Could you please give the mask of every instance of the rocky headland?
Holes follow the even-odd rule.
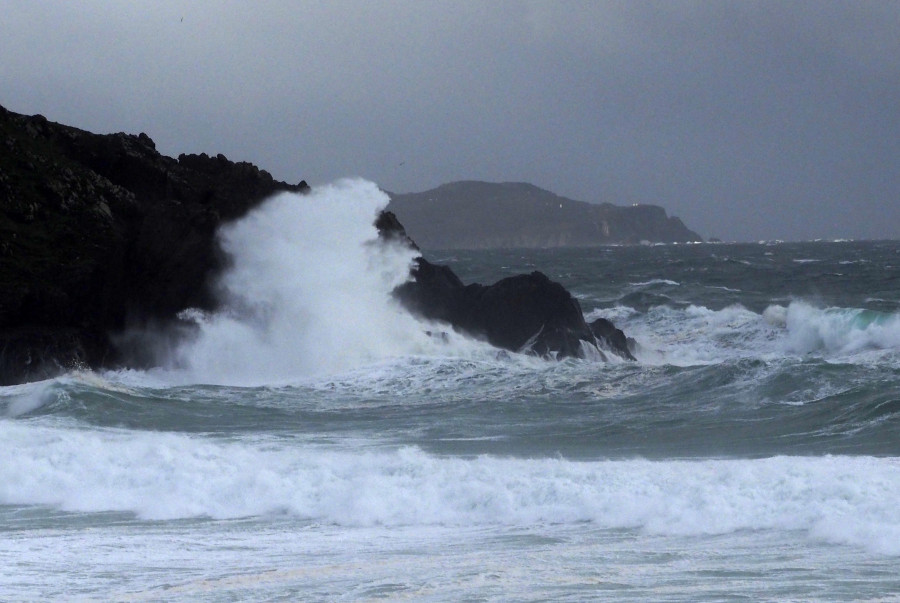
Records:
[[[211,288],[212,278],[227,262],[214,237],[219,224],[241,217],[261,200],[278,191],[305,191],[307,183],[290,184],[274,180],[270,174],[246,162],[232,162],[223,156],[181,155],[176,159],[161,155],[147,134],[96,134],[48,121],[40,115],[24,116],[0,108],[0,385],[43,378],[76,366],[113,366],[122,360],[110,336],[132,325],[170,322],[184,308],[214,309],[216,301]]]
[[[588,247],[650,243],[680,243],[702,241],[701,236],[687,228],[678,217],[669,217],[663,207],[646,204],[620,206],[609,203],[590,203],[569,199],[527,183],[494,183],[475,181],[460,181],[446,184],[424,192],[401,194],[392,193],[388,209],[396,214],[413,238],[425,249],[543,248],[564,247]]]
[[[122,366],[126,360],[118,334],[129,328],[152,326],[160,330],[179,323],[177,314],[187,308],[216,310],[215,278],[229,261],[218,245],[216,233],[221,224],[240,218],[267,197],[281,191],[303,192],[309,189],[304,181],[294,184],[279,181],[248,162],[234,162],[221,155],[180,155],[177,159],[161,155],[147,134],[96,134],[34,116],[16,114],[0,107],[0,386],[45,378],[76,367],[95,368]],[[394,293],[410,311],[480,337],[501,348],[558,357],[583,355],[582,341],[632,359],[624,333],[602,319],[587,325],[577,301],[562,286],[538,272],[504,279],[493,285],[463,284],[448,267],[435,265],[419,256],[410,281]],[[399,238],[415,248],[396,216],[385,211],[376,223],[383,238]]]

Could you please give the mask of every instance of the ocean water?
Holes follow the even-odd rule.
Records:
[[[372,220],[387,198],[365,181],[343,181],[304,197],[281,195],[220,235],[235,264],[220,284],[227,309],[215,315],[185,312],[199,326],[195,338],[178,346],[159,333],[133,333],[163,364],[152,371],[72,372],[56,379],[0,389],[0,600],[421,601],[883,601],[900,599],[900,242],[813,242],[426,253],[431,260],[450,264],[464,281],[492,282],[507,275],[540,269],[576,294],[588,318],[607,316],[637,341],[637,362],[586,360],[549,361],[496,350],[460,335],[428,336],[447,327],[419,322],[393,305],[388,292],[405,278],[412,254],[376,242]]]

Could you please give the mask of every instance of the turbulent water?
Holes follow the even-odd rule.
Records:
[[[216,315],[186,312],[200,327],[195,338],[173,350],[143,334],[165,367],[147,372],[74,372],[54,380],[0,389],[0,599],[7,600],[549,600],[679,601],[764,600],[883,601],[900,594],[900,242],[837,242],[429,253],[430,260],[451,264],[464,281],[490,282],[512,274],[540,269],[575,293],[589,319],[607,316],[637,341],[637,362],[549,361],[499,351],[460,336],[433,337],[442,327],[418,322],[393,305],[388,292],[406,276],[412,254],[376,243],[372,219],[387,199],[370,183],[347,180],[305,197],[283,194],[220,234],[235,263],[220,285],[227,309]]]

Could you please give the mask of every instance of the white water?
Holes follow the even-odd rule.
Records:
[[[799,353],[822,352],[844,355],[849,355],[870,350],[900,350],[900,316],[858,309],[830,308],[822,310],[801,302],[795,302],[788,307],[785,314],[784,323],[789,333],[788,349]]]
[[[900,553],[900,465],[896,456],[827,455],[845,440],[883,439],[864,454],[892,454],[893,394],[864,391],[855,399],[860,417],[844,417],[809,380],[791,387],[792,372],[809,356],[844,362],[821,388],[842,392],[874,374],[892,388],[899,344],[897,316],[793,302],[757,313],[737,304],[713,311],[700,300],[686,307],[656,306],[642,313],[624,306],[602,312],[641,343],[638,364],[550,363],[519,355],[504,355],[451,334],[448,342],[425,335],[427,326],[397,311],[388,292],[407,275],[411,252],[378,244],[371,222],[387,198],[370,183],[346,180],[307,197],[281,195],[221,234],[236,263],[222,281],[226,311],[210,316],[197,315],[201,337],[178,350],[168,371],[74,374],[48,382],[0,390],[0,554],[8,563],[0,578],[0,599],[60,599],[363,600],[372,598],[518,600],[877,600],[900,591],[895,569]],[[634,449],[682,433],[687,447],[649,460],[622,456],[614,441],[633,438]],[[730,454],[729,429],[757,423],[762,444],[743,459]],[[787,438],[807,439],[804,456],[787,456],[768,425],[795,418],[794,409],[809,420],[785,431]],[[692,374],[710,374],[718,363],[726,368],[710,393],[689,387]],[[692,437],[716,440],[714,452],[696,459],[688,448]],[[762,359],[736,376],[727,376],[730,360]],[[675,281],[640,277],[635,287],[674,286]],[[769,373],[782,378],[783,390],[757,387]],[[778,414],[757,417],[743,408],[778,406]],[[846,370],[873,359],[878,371]],[[236,384],[261,387],[201,387],[184,383]]]
[[[208,517],[221,519],[286,514],[312,522],[350,526],[444,526],[564,524],[587,521],[600,528],[635,528],[656,535],[713,535],[749,530],[796,530],[812,540],[855,545],[877,554],[900,555],[900,518],[895,509],[900,496],[900,465],[896,460],[867,457],[774,457],[756,460],[655,461],[631,460],[576,462],[563,459],[441,458],[412,447],[389,450],[350,451],[296,446],[275,440],[229,442],[169,433],[139,433],[114,429],[83,431],[53,427],[39,427],[0,422],[7,460],[0,468],[0,505],[50,505],[69,512],[127,511],[149,520]]]
[[[773,305],[758,314],[740,305],[732,305],[717,311],[693,304],[685,308],[657,306],[642,314],[626,306],[591,313],[586,317],[589,321],[601,316],[608,318],[640,343],[636,355],[641,362],[648,364],[687,366],[705,364],[716,364],[730,358],[754,358],[769,359],[787,356],[811,354],[844,362],[867,362],[897,353],[900,349],[900,315],[880,313],[856,308],[819,308],[803,301],[794,301],[787,306]]]
[[[200,337],[178,349],[170,365],[184,369],[178,378],[186,382],[240,385],[257,385],[287,382],[302,376],[332,374],[392,357],[433,352],[437,347],[452,345],[457,353],[469,353],[482,347],[450,333],[448,343],[425,334],[430,327],[412,317],[392,300],[390,291],[407,279],[415,252],[407,247],[379,240],[373,222],[390,199],[372,183],[362,180],[344,180],[306,194],[282,193],[268,200],[243,219],[219,232],[222,245],[234,262],[220,281],[224,309],[210,316],[193,310],[183,314],[200,324]]]

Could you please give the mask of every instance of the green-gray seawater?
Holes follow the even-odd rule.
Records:
[[[199,317],[203,338],[172,355],[171,367],[152,371],[77,372],[49,381],[0,389],[0,600],[339,600],[882,601],[900,593],[900,242],[817,242],[428,253],[432,260],[450,264],[465,281],[491,282],[511,274],[540,269],[575,293],[589,319],[605,315],[636,340],[638,362],[587,360],[550,361],[497,351],[457,335],[438,339],[375,294],[354,293],[338,308],[315,299],[340,273],[318,279],[293,254],[253,264],[269,300],[285,295],[289,321],[275,301],[257,313]],[[376,274],[395,260],[365,246],[357,269]],[[330,319],[338,311],[367,317],[355,340]],[[395,330],[387,340],[368,330],[379,319]],[[315,252],[318,269],[341,257]],[[329,331],[347,350],[329,347]]]

